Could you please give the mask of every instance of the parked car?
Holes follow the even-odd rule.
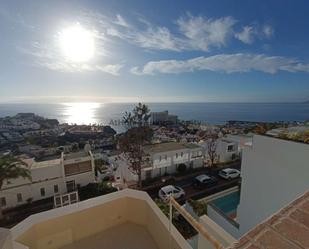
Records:
[[[225,179],[231,179],[238,178],[240,175],[240,171],[236,169],[229,168],[225,168],[227,169],[224,169],[220,171],[219,172],[219,176]]]
[[[185,196],[185,193],[183,189],[177,186],[170,185],[166,185],[168,186],[165,186],[160,189],[158,194],[160,198],[164,201],[168,201],[169,197],[171,196],[176,199],[177,199],[181,198]]]
[[[208,187],[216,185],[218,181],[218,179],[214,177],[209,176],[205,174],[201,174],[203,175],[200,175],[194,178],[193,182],[193,186],[199,188],[204,187]]]

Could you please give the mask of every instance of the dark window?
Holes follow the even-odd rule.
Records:
[[[17,202],[22,202],[22,195],[23,194],[19,193],[17,195]]]
[[[59,188],[58,185],[54,185],[54,193],[58,193],[59,192]]]
[[[7,206],[6,205],[6,198],[5,197],[1,197],[0,202],[1,207]]]
[[[176,158],[178,158],[178,153],[176,153]]]
[[[234,151],[234,145],[229,145],[227,148],[228,152]]]
[[[41,188],[40,190],[41,196],[45,196],[45,188]]]
[[[161,161],[161,155],[159,158],[159,161]]]
[[[165,160],[167,160],[167,155],[165,155]]]
[[[181,152],[181,157],[183,157],[183,152]]]

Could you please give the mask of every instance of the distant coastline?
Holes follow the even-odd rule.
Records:
[[[223,124],[230,120],[243,120],[255,122],[260,122],[297,121],[301,122],[309,120],[309,102],[297,103],[147,103],[152,111],[162,111],[167,110],[171,113],[177,115],[182,120],[195,120],[210,124]],[[93,123],[109,125],[112,120],[121,120],[124,112],[132,109],[135,103],[87,103],[45,104],[0,104],[0,117],[13,116],[19,113],[24,113],[31,112],[44,117],[59,120],[60,123],[67,123],[86,124]]]

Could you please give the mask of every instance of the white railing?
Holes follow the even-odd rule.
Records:
[[[71,204],[76,203],[79,201],[79,196],[77,191],[73,192],[71,192],[66,194],[60,195],[58,195],[54,196],[54,207],[56,208],[66,206]]]

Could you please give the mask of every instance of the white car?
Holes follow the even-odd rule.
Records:
[[[164,201],[168,201],[169,197],[172,196],[173,198],[177,199],[181,198],[185,196],[185,193],[183,189],[177,186],[169,185],[167,186],[165,186],[160,189],[158,194],[160,198]]]
[[[219,176],[225,179],[231,179],[238,178],[240,175],[240,171],[236,169],[229,168],[225,168],[227,169],[224,169],[219,172]]]

